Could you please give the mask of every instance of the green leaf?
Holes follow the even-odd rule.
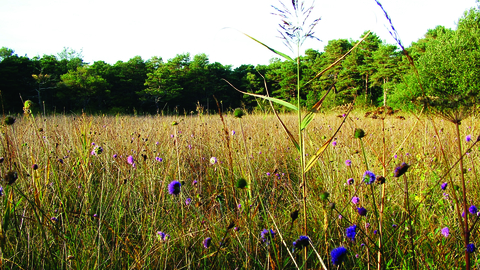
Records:
[[[280,99],[266,96],[252,93],[244,92],[238,89],[229,82],[227,80],[223,79],[225,81],[236,90],[241,93],[252,96],[257,97],[274,102],[281,105],[296,111],[298,111],[298,108],[294,105],[290,103]]]
[[[290,61],[294,61],[291,57],[286,54],[285,54],[270,47],[256,39],[247,34],[243,33],[245,35],[251,39],[264,46],[271,51],[280,56],[281,56]]]

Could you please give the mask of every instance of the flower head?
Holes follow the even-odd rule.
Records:
[[[347,181],[347,185],[353,185],[354,181],[354,179],[353,178],[349,178]]]
[[[351,200],[353,204],[358,204],[360,201],[359,197],[354,196]]]
[[[356,229],[357,227],[355,224],[351,226],[346,229],[346,237],[353,241],[355,240],[356,233]]]
[[[269,245],[270,241],[270,240],[274,238],[276,233],[273,230],[269,229],[271,230],[263,229],[260,236],[262,242],[266,244],[267,245]]]
[[[466,248],[468,253],[472,253],[475,252],[476,248],[474,244],[473,243],[469,243],[471,244],[468,244]]]
[[[131,165],[134,165],[134,160],[133,156],[129,155],[127,158],[127,163]]]
[[[175,180],[171,182],[168,186],[168,190],[170,194],[174,195],[178,195],[180,193],[181,183]]]
[[[445,182],[441,184],[441,189],[444,190],[447,188],[448,183],[446,182]]]
[[[376,177],[374,173],[370,171],[365,171],[364,176],[363,174],[363,179],[366,184],[371,184],[375,182]]]
[[[210,246],[212,238],[208,237],[204,239],[203,244],[204,248],[206,249]]]
[[[345,164],[347,167],[351,166],[352,162],[351,160],[347,159],[346,161],[345,159]]]
[[[216,157],[211,157],[210,162],[212,165],[216,164],[218,160],[217,159]]]
[[[446,239],[449,235],[449,228],[447,227],[445,227],[441,229],[441,233]]]
[[[465,138],[466,142],[470,142],[472,139],[471,135],[467,135]]]
[[[336,248],[331,251],[331,258],[332,262],[334,265],[339,266],[343,261],[347,253],[347,249],[345,247],[341,246],[341,247]]]
[[[394,171],[394,177],[399,177],[406,173],[409,167],[409,165],[404,162],[400,165],[401,166],[396,167]]]
[[[366,216],[367,212],[367,210],[365,208],[361,207],[360,207],[356,209],[358,210],[357,211],[360,216]]]
[[[300,250],[309,245],[310,239],[308,236],[301,235],[297,240],[293,242],[294,249],[296,249]]]
[[[474,215],[477,214],[478,210],[476,206],[475,205],[471,205],[468,210],[470,213]]]
[[[192,199],[191,198],[187,198],[185,201],[185,204],[188,205],[190,204]]]

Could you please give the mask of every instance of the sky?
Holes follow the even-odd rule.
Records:
[[[216,62],[235,67],[245,64],[260,64],[267,65],[272,58],[277,56],[264,47],[246,37],[243,33],[247,34],[277,50],[290,55],[295,55],[283,43],[278,34],[280,17],[271,14],[274,10],[271,5],[281,7],[279,0],[179,0],[175,1],[153,0],[0,0],[0,46],[12,49],[20,56],[30,56],[56,55],[66,47],[82,52],[84,62],[104,61],[111,64],[121,61],[127,61],[131,58],[138,55],[147,60],[154,56],[162,57],[164,61],[184,53],[196,54],[205,53],[211,63]],[[322,52],[329,40],[342,38],[356,40],[367,30],[371,30],[387,43],[396,44],[387,29],[388,23],[383,13],[374,0],[316,0],[311,18],[322,18],[315,29],[315,35],[322,41],[308,40],[302,47],[302,52],[309,47]],[[476,6],[475,0],[380,0],[391,18],[404,46],[408,46],[424,36],[427,30],[439,25],[454,29],[458,20],[466,10]],[[283,1],[286,5],[291,6],[291,1]]]

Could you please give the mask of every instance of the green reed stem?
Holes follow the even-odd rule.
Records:
[[[467,208],[466,193],[467,193],[464,176],[463,158],[460,137],[459,125],[460,125],[459,121],[455,122],[457,141],[458,151],[459,157],[459,161],[461,180],[462,184],[463,206],[465,215],[464,216],[464,240],[465,252],[466,270],[470,270],[470,257],[469,253],[466,248],[469,243],[470,234],[468,224],[468,215]]]

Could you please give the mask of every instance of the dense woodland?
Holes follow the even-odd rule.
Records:
[[[216,62],[211,64],[206,54],[180,54],[166,61],[159,56],[146,60],[136,55],[127,62],[119,61],[113,65],[102,61],[85,64],[80,53],[68,48],[57,55],[46,55],[33,57],[19,56],[12,49],[4,47],[0,49],[0,87],[3,113],[22,112],[22,101],[31,100],[36,106],[37,111],[68,113],[84,111],[95,113],[184,113],[213,111],[217,109],[215,97],[224,109],[239,107],[266,109],[265,103],[235,91],[223,78],[241,90],[265,94],[265,83],[271,95],[288,101],[296,99],[296,63],[273,58],[268,65],[242,65],[236,68]],[[480,70],[480,10],[472,9],[460,17],[456,31],[441,26],[428,30],[423,38],[405,48],[415,64],[415,69],[404,52],[400,50],[397,45],[387,44],[373,33],[339,64],[302,89],[301,97],[305,105],[314,104],[333,85],[333,90],[324,104],[327,108],[353,102],[358,106],[381,106],[386,104],[395,108],[411,109],[420,96],[440,97],[444,96],[475,105],[479,98]],[[301,58],[301,83],[307,82],[354,46],[359,40],[338,39],[329,41],[323,52],[309,48]]]

